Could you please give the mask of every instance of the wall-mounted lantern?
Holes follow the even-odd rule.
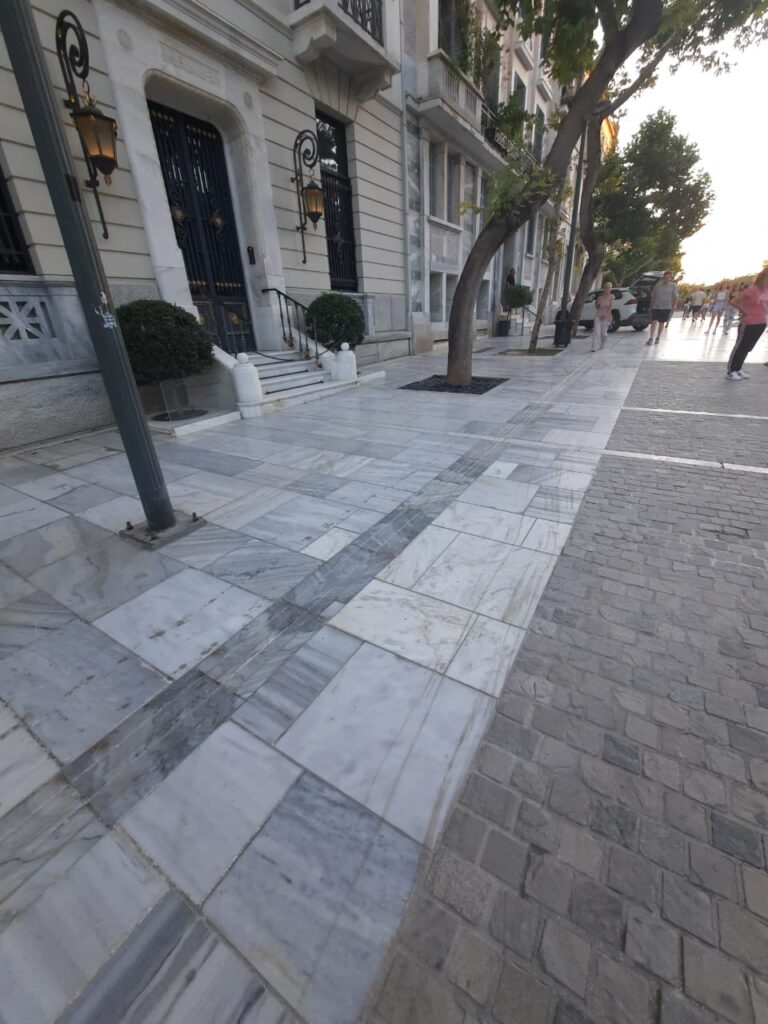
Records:
[[[308,221],[312,224],[315,230],[324,213],[325,202],[323,189],[315,180],[312,172],[318,162],[318,142],[316,134],[308,129],[298,134],[294,142],[293,153],[294,177],[290,180],[295,184],[299,214],[299,223],[297,229],[301,234],[303,257],[303,264],[307,262],[305,235]],[[309,172],[309,182],[304,182],[304,169]]]
[[[98,173],[103,174],[106,185],[111,183],[111,174],[117,167],[116,147],[117,125],[114,119],[105,114],[95,105],[87,78],[90,70],[88,45],[84,30],[78,18],[71,11],[63,10],[58,16],[56,24],[56,49],[67,94],[64,104],[69,110],[79,137],[88,172],[85,184],[94,193],[105,240],[109,235],[98,191]],[[76,77],[82,81],[82,98],[75,83]]]

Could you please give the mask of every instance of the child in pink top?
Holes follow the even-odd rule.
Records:
[[[595,301],[596,312],[594,321],[591,351],[595,352],[598,348],[602,350],[607,339],[608,329],[612,321],[612,317],[614,301],[612,291],[613,284],[609,281],[605,281],[603,286]]]
[[[731,304],[742,313],[741,323],[734,348],[729,359],[726,375],[729,380],[736,381],[747,379],[748,375],[742,369],[745,359],[755,346],[765,330],[768,317],[768,268],[765,268],[756,278],[753,284],[731,300]]]

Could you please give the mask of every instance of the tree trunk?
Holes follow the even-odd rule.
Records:
[[[547,272],[539,300],[531,334],[528,351],[532,354],[536,351],[541,326],[543,322],[550,291],[555,275],[559,235],[560,219],[564,190],[561,189],[556,199],[552,221],[553,228],[550,233],[547,255],[548,263]]]
[[[593,199],[602,161],[601,132],[601,118],[594,118],[590,123],[587,130],[587,169],[584,180],[582,202],[579,218],[579,231],[588,257],[571,307],[571,312],[574,332],[578,327],[586,297],[592,287],[603,262],[605,250],[602,240],[596,232],[594,222],[594,206]]]
[[[474,315],[479,288],[488,266],[499,247],[539,210],[548,196],[556,194],[563,187],[573,150],[586,123],[600,104],[616,73],[633,53],[657,33],[664,10],[662,0],[633,0],[631,16],[625,28],[607,38],[592,71],[577,91],[561,124],[542,168],[550,175],[545,191],[533,190],[530,200],[517,210],[494,214],[479,235],[468,257],[455,291],[449,322],[448,383],[467,386],[471,381],[472,354],[474,339]]]

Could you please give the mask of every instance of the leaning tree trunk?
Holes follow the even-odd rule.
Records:
[[[528,352],[533,355],[537,348],[538,340],[555,274],[559,236],[560,216],[562,205],[564,190],[560,189],[556,200],[552,219],[553,229],[550,233],[549,243],[547,252],[548,266],[547,272],[540,296],[530,338]]]
[[[474,325],[476,301],[484,274],[499,247],[538,211],[549,196],[557,194],[564,185],[572,153],[578,141],[584,126],[599,106],[616,73],[631,55],[657,32],[661,23],[664,8],[662,0],[633,0],[630,17],[625,27],[609,35],[605,40],[603,49],[592,71],[577,91],[562,122],[543,166],[544,176],[533,182],[529,194],[520,206],[492,215],[473,245],[456,287],[449,322],[448,384],[467,385],[471,383],[472,355],[475,333]]]
[[[601,268],[605,253],[605,247],[594,226],[594,193],[598,178],[602,159],[601,136],[601,119],[595,118],[590,122],[587,132],[587,167],[583,188],[581,209],[579,213],[579,232],[588,257],[571,307],[571,314],[574,332],[578,326],[586,298]]]

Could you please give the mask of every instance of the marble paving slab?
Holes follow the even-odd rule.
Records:
[[[183,570],[98,619],[94,623],[99,629],[171,678],[176,678],[192,668],[231,636],[240,630],[268,607],[267,600],[194,569]]]
[[[201,904],[301,773],[301,769],[234,723],[225,723],[218,728],[122,820],[122,826],[162,869],[176,885],[196,902]]]
[[[3,660],[0,675],[0,697],[8,703],[59,760],[66,763],[84,752],[163,688],[165,680],[128,651],[117,645],[98,630],[82,622],[74,621]]]
[[[358,534],[339,527],[334,527],[316,540],[303,549],[303,554],[322,561],[327,561],[352,542],[357,539]]]
[[[162,550],[165,555],[183,562],[193,568],[202,569],[218,558],[247,543],[249,539],[240,533],[215,525],[207,524],[201,526],[177,540],[163,546]]]
[[[9,708],[0,705],[0,818],[58,773],[58,766],[45,750],[33,737]]]
[[[557,559],[556,556],[525,548],[511,548],[507,557],[495,574],[483,596],[481,607],[483,614],[524,629],[528,626]]]
[[[565,545],[571,530],[571,524],[543,519],[537,519],[522,542],[523,547],[531,548],[549,554],[558,555]]]
[[[428,526],[398,555],[378,574],[378,578],[404,588],[412,588],[416,583],[458,536],[455,532],[435,526]]]
[[[34,592],[34,588],[18,574],[0,562],[0,607],[13,604]]]
[[[106,827],[82,801],[76,791],[59,777],[55,778],[36,790],[1,819],[0,826],[0,932],[6,927],[60,878],[106,833]]]
[[[388,512],[395,508],[404,501],[410,498],[412,492],[395,487],[382,484],[354,480],[347,483],[336,491],[334,495],[334,500],[352,505],[356,507],[369,508],[384,512]]]
[[[60,470],[66,470],[118,454],[114,446],[104,433],[85,439],[75,439],[68,441],[58,442],[32,450],[25,451],[21,457],[28,462]]]
[[[277,510],[291,501],[292,497],[291,493],[272,486],[260,486],[246,496],[228,503],[210,513],[205,517],[210,522],[237,532],[261,516],[265,516],[273,510]]]
[[[55,1020],[141,919],[162,896],[165,888],[159,876],[123,839],[113,834],[101,839],[31,906],[0,935],[0,991],[2,995],[2,1014],[7,1021],[28,1024],[46,1024]]]
[[[32,591],[30,594],[0,608],[0,660],[11,655],[15,651],[37,641],[43,636],[64,626],[74,617],[73,612],[42,591]]]
[[[158,552],[150,551],[126,539],[112,536],[103,543],[82,552],[78,551],[44,567],[30,576],[30,582],[85,619],[92,621],[181,571],[184,566]]]
[[[446,671],[447,675],[495,698],[500,694],[509,671],[524,638],[524,630],[512,625],[479,615],[474,622]]]
[[[0,545],[0,562],[5,563],[23,576],[28,576],[40,569],[70,555],[91,550],[108,540],[113,535],[108,531],[100,528],[75,516],[68,516]]]
[[[277,601],[224,644],[200,665],[200,669],[231,690],[244,697],[249,697],[297,650],[326,624],[321,617],[305,609],[281,601]]]
[[[289,793],[204,906],[208,918],[305,1020],[317,1024],[354,1024],[396,930],[415,877],[419,854],[418,845],[321,781],[305,776]]]
[[[133,475],[127,458],[123,453],[113,454],[109,457],[79,465],[73,474],[82,481],[98,485],[131,497],[135,497],[137,492]],[[187,470],[176,467],[166,467],[163,472],[167,483],[187,474]]]
[[[313,541],[332,528],[339,525],[355,510],[353,506],[333,501],[302,496],[297,496],[273,510],[240,527],[242,532],[257,539],[269,541],[300,552]]]
[[[440,554],[429,568],[414,585],[413,589],[420,593],[475,611],[484,611],[484,596],[495,576],[513,549],[510,545],[486,538],[481,538],[466,534],[458,534],[449,546]]]
[[[324,627],[278,667],[255,694],[242,704],[234,714],[233,719],[258,737],[271,743],[277,740],[324,688],[361,645],[362,641],[329,627]]]
[[[481,475],[503,479],[508,479],[518,467],[517,463],[501,461],[495,461]]]
[[[266,541],[244,539],[242,546],[230,551],[208,565],[206,571],[219,578],[253,593],[271,599],[280,598],[321,564],[320,560]]]
[[[219,726],[231,716],[237,704],[237,696],[194,669],[168,686],[114,729],[98,744],[65,767],[63,772],[79,793],[99,814],[111,826],[160,782]]]
[[[90,507],[79,514],[81,518],[114,533],[118,533],[126,528],[126,524],[129,522],[135,525],[145,521],[145,515],[142,504],[138,499],[124,494],[110,500]]]
[[[16,483],[15,488],[25,494],[43,501],[47,502],[64,495],[83,485],[83,481],[68,473],[62,472],[53,472],[32,480]]]
[[[58,1020],[57,1024],[169,1024],[289,1024],[288,1011],[265,987],[257,975],[245,965],[177,895],[170,893],[163,897],[115,954]]]
[[[25,495],[18,491],[13,491],[10,499],[6,494],[0,508],[0,542],[25,534],[43,525],[65,517],[67,513],[52,506]],[[11,488],[5,488],[6,492]]]
[[[426,667],[444,671],[465,638],[474,618],[472,613],[433,598],[400,588],[379,580],[373,580],[331,619],[331,625]]]
[[[195,439],[199,447],[192,447],[181,443],[173,444],[157,444],[156,448],[164,468],[185,467],[214,472],[218,474],[237,476],[253,468],[253,461],[247,458],[240,458],[231,453],[205,450],[201,443],[201,439]],[[190,469],[185,470],[189,473]]]
[[[78,514],[86,511],[96,505],[103,504],[118,497],[116,492],[95,484],[82,484],[50,500],[51,504],[60,509],[69,513]]]
[[[493,508],[486,508],[457,501],[446,508],[434,521],[436,526],[514,545],[521,545],[535,521],[532,517]]]
[[[380,649],[364,643],[276,745],[282,751],[419,842],[431,845],[436,841],[453,798],[486,725],[492,703],[486,696]]]
[[[469,486],[460,496],[460,500],[465,503],[516,513],[524,512],[537,493],[538,487],[527,483],[488,477],[482,477]]]

